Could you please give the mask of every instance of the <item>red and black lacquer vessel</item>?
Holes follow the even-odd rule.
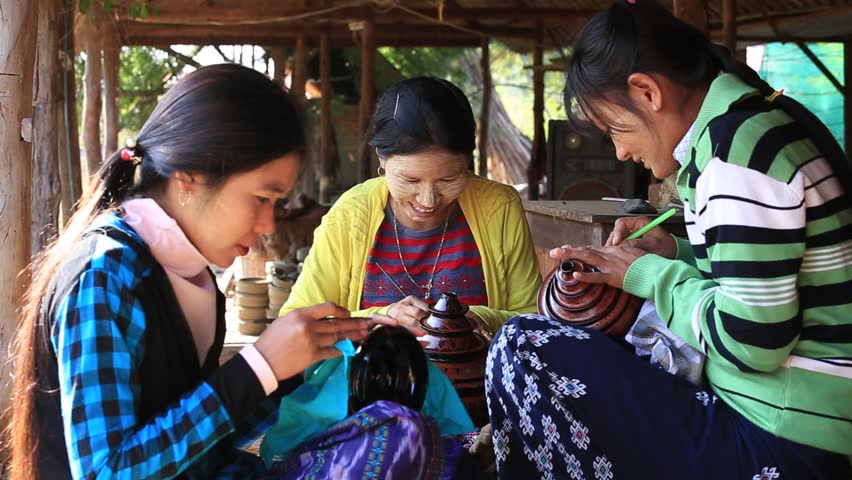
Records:
[[[548,274],[541,286],[538,297],[538,309],[542,315],[561,320],[573,326],[593,328],[613,337],[622,338],[634,322],[643,303],[642,299],[609,285],[580,282],[573,278],[573,272],[593,272],[599,270],[574,259],[564,261]]]

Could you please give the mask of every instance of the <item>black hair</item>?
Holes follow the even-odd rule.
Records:
[[[564,94],[566,110],[569,120],[575,128],[587,132],[595,128],[590,121],[596,119],[618,130],[621,126],[601,112],[598,100],[605,100],[640,116],[644,115],[627,95],[627,77],[635,72],[658,73],[687,88],[707,88],[721,69],[708,47],[708,42],[704,34],[692,26],[676,18],[663,7],[650,0],[638,0],[636,4],[615,3],[609,8],[594,15],[578,34],[567,73]]]
[[[613,119],[607,118],[600,108],[601,100],[617,105],[644,118],[644,114],[629,98],[627,92],[627,78],[634,72],[657,73],[686,88],[707,89],[720,72],[732,73],[767,97],[775,91],[752,68],[734,58],[728,49],[709,40],[705,34],[693,26],[677,18],[665,8],[652,0],[637,0],[631,4],[619,0],[609,8],[594,15],[578,34],[566,74],[564,94],[565,107],[569,121],[576,129],[586,132],[599,130],[592,124],[592,120],[598,120],[616,131],[623,127]],[[774,102],[803,128],[822,154],[828,159],[845,190],[847,199],[852,198],[852,180],[845,155],[827,128],[812,112],[790,97],[780,96]]]
[[[393,155],[411,154],[433,146],[441,147],[453,153],[466,155],[471,158],[475,147],[476,125],[470,103],[462,91],[450,82],[436,77],[422,76],[401,81],[388,88],[378,101],[373,117],[367,144],[375,148],[379,156],[383,158]]]
[[[188,75],[166,93],[138,133],[136,152],[142,159],[137,173],[131,162],[122,161],[118,152],[105,161],[98,174],[103,181],[105,193],[100,202],[102,207],[109,207],[129,196],[150,193],[179,171],[206,174],[208,186],[215,189],[221,182],[232,174],[251,170],[289,153],[302,151],[305,146],[303,114],[294,99],[277,84],[253,69],[233,64],[222,64],[201,68]]]
[[[258,72],[238,65],[226,64],[201,68],[183,78],[164,95],[139,132],[135,152],[141,162],[122,160],[119,150],[105,160],[92,179],[65,231],[33,261],[31,266],[32,280],[27,290],[15,341],[14,366],[16,372],[12,394],[11,420],[7,428],[7,441],[11,451],[10,478],[38,478],[38,415],[35,409],[35,391],[45,392],[49,387],[44,377],[51,358],[46,333],[39,317],[43,302],[48,296],[51,281],[59,267],[72,253],[83,235],[99,214],[117,208],[122,201],[133,196],[156,194],[175,172],[197,172],[207,175],[207,185],[215,190],[231,175],[252,170],[276,159],[304,148],[303,116],[296,102],[274,82]]]

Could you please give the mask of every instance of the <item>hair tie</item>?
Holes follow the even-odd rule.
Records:
[[[128,137],[125,143],[125,147],[121,149],[120,154],[120,158],[124,161],[131,161],[134,165],[138,165],[142,160],[141,156],[137,155],[136,150],[137,143],[135,137]]]

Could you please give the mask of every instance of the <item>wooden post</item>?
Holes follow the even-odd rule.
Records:
[[[293,70],[291,82],[291,90],[293,94],[301,104],[305,104],[305,85],[307,78],[307,66],[306,43],[304,34],[300,34],[296,39],[296,43],[294,55]]]
[[[707,19],[707,0],[674,0],[673,5],[673,10],[675,16],[695,26],[703,32],[707,33],[708,24]]]
[[[533,48],[533,82],[534,98],[533,111],[534,133],[530,164],[528,168],[528,200],[539,200],[539,182],[544,171],[546,150],[543,112],[544,114],[544,85],[543,52],[541,41],[537,41]]]
[[[65,171],[69,179],[67,182],[62,183],[63,195],[63,221],[67,221],[74,206],[82,194],[82,169],[80,152],[78,114],[76,89],[75,56],[74,16],[77,6],[77,0],[64,0],[63,5],[62,45],[63,49],[62,64],[64,69],[62,76],[64,94],[63,119],[61,134],[64,138],[62,153],[64,159],[60,166],[60,172]]]
[[[737,0],[722,0],[723,41],[724,45],[730,50],[732,56],[735,56],[737,51],[737,33],[736,16]]]
[[[102,72],[101,55],[101,38],[97,15],[98,8],[90,8],[85,19],[85,43],[86,57],[84,77],[85,89],[83,128],[84,145],[88,168],[86,173],[89,177],[97,171],[101,163],[100,123],[102,110],[101,87]]]
[[[115,20],[111,17],[106,19],[103,40],[104,97],[105,133],[102,158],[107,158],[117,150],[118,146],[119,120],[119,104],[118,106],[120,42],[115,25]]]
[[[375,102],[375,85],[374,81],[375,59],[375,29],[373,20],[370,15],[365,21],[362,34],[361,57],[361,84],[359,114],[359,131],[361,138],[357,160],[357,178],[360,183],[374,176],[371,168],[372,151],[367,144],[367,136]]]
[[[331,169],[333,150],[333,145],[331,121],[331,103],[332,99],[331,76],[331,54],[330,37],[328,31],[323,31],[320,35],[320,77],[321,89],[320,122],[320,182],[319,201],[326,205],[330,203]]]
[[[57,219],[61,193],[59,166],[61,159],[58,148],[58,138],[59,120],[62,115],[62,66],[60,62],[63,0],[40,0],[41,8],[38,17],[37,40],[37,65],[34,90],[33,123],[34,138],[33,147],[31,223],[31,252],[35,254],[42,250],[57,233]]]
[[[271,48],[270,54],[274,64],[274,69],[271,77],[273,80],[284,88],[286,88],[286,84],[285,79],[286,75],[287,53],[285,48],[280,46],[276,46]],[[292,82],[290,88],[292,91]]]
[[[36,46],[37,16],[40,2],[26,0],[4,1],[0,18],[0,146],[0,245],[0,341],[0,350],[5,358],[18,322],[17,311],[26,283],[27,275],[19,276],[29,263],[31,242],[30,225],[30,206],[32,151],[30,141],[23,138],[22,127],[32,115],[33,99],[33,75]],[[9,403],[9,363],[0,361],[0,409],[5,411]]]
[[[852,36],[844,41],[844,131],[844,148],[846,152],[848,161],[852,162]]]
[[[489,38],[482,38],[481,55],[481,69],[483,78],[482,89],[483,93],[481,106],[478,143],[479,153],[478,175],[483,178],[487,178],[489,169],[488,160],[488,150],[491,98],[492,98],[492,80],[490,66]]]

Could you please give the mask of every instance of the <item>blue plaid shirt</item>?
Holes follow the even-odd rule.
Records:
[[[76,479],[107,478],[125,479],[170,478],[185,472],[189,478],[249,478],[262,471],[262,465],[258,458],[233,448],[234,458],[219,458],[218,454],[205,456],[216,443],[233,434],[233,445],[243,445],[255,439],[277,420],[276,394],[262,402],[252,416],[236,424],[217,391],[206,381],[184,394],[177,402],[144,423],[139,423],[137,415],[141,392],[138,370],[145,354],[143,339],[147,325],[143,306],[133,292],[141,280],[152,273],[152,268],[141,262],[133,248],[105,235],[98,235],[93,255],[68,296],[58,301],[54,313],[55,323],[51,331],[51,342],[57,357],[63,427],[72,476]],[[122,230],[143,242],[116,214],[101,216],[97,226],[108,226]]]

